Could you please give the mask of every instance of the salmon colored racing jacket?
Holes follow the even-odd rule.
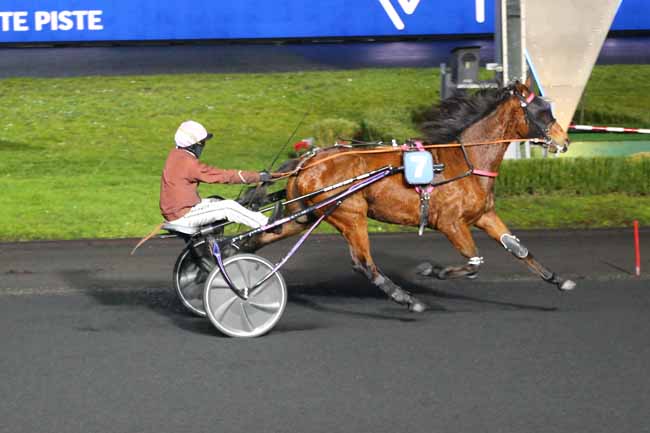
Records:
[[[180,218],[186,214],[190,209],[201,201],[198,191],[198,186],[201,182],[206,183],[217,183],[232,184],[255,183],[260,181],[260,174],[254,171],[228,170],[210,166],[199,161],[193,153],[183,149],[175,148],[170,153],[165,164],[161,179],[160,198],[160,208],[162,216],[169,222]]]

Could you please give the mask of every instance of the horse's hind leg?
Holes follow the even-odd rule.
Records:
[[[468,226],[462,222],[458,222],[453,224],[438,227],[438,230],[442,232],[459,252],[461,254],[469,260],[465,265],[455,266],[439,266],[428,263],[424,263],[418,266],[417,272],[421,275],[426,276],[432,276],[441,279],[449,279],[465,277],[468,278],[475,278],[478,272],[480,264],[484,261],[478,255],[478,250],[473,239],[471,232]]]
[[[363,274],[376,286],[389,296],[394,301],[403,305],[407,305],[410,311],[421,312],[428,308],[425,304],[396,284],[380,271],[375,264],[370,254],[370,247],[367,226],[367,220],[365,215],[350,212],[346,212],[345,208],[341,208],[328,218],[328,222],[335,226],[343,235],[348,242],[354,270]]]
[[[571,290],[575,287],[575,283],[570,280],[564,280],[537,261],[524,245],[514,236],[511,233],[495,212],[490,212],[485,214],[477,221],[476,226],[482,229],[491,237],[501,243],[501,245],[516,257],[521,260],[535,273],[540,276],[543,280],[556,285],[559,289],[564,291]]]
[[[240,251],[245,252],[252,253],[267,245],[282,239],[299,233],[307,229],[309,225],[305,223],[301,223],[297,221],[291,221],[280,226],[282,230],[278,233],[262,233],[244,241],[240,245]]]

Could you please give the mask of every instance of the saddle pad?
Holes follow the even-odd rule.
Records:
[[[431,153],[426,151],[409,151],[403,153],[404,174],[407,183],[413,185],[420,185],[431,184],[434,178],[433,159]]]

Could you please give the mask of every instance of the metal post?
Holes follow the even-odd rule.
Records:
[[[524,13],[524,0],[495,0],[495,36],[496,60],[500,66],[497,70],[497,80],[501,86],[505,87],[515,81],[525,82],[527,71],[525,52],[526,48],[525,40]],[[504,158],[513,159],[520,159],[522,155],[520,143],[512,143],[507,150]],[[524,151],[525,156],[530,158],[530,150],[527,144]]]
[[[525,81],[527,70],[525,54],[526,45],[525,42],[525,17],[524,0],[496,0],[495,15],[496,26],[495,33],[496,59],[502,67],[500,79],[501,84],[505,86],[516,80]]]
[[[509,81],[518,80],[525,83],[526,77],[525,42],[525,30],[524,25],[525,21],[524,12],[524,0],[507,0],[508,38],[509,68]]]
[[[498,69],[496,69],[496,74],[497,80],[502,87],[504,84],[504,79],[507,75],[507,51],[504,46],[505,39],[503,35],[507,35],[507,21],[504,17],[505,10],[504,3],[505,0],[495,0],[495,59],[498,65]]]

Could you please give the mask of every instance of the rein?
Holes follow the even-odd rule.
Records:
[[[483,142],[431,144],[425,145],[419,140],[414,140],[407,142],[400,146],[393,140],[393,144],[382,149],[360,150],[354,150],[335,153],[310,164],[306,163],[320,152],[316,149],[312,151],[301,159],[298,165],[294,170],[282,174],[276,180],[296,175],[299,171],[308,169],[332,159],[345,155],[360,154],[376,154],[394,152],[409,152],[415,150],[426,153],[426,149],[445,148],[461,148],[467,167],[467,171],[452,178],[435,183],[431,178],[428,185],[417,185],[413,188],[420,197],[420,211],[418,235],[422,235],[427,224],[430,198],[435,187],[456,181],[468,176],[474,175],[492,178],[496,178],[499,173],[474,168],[466,150],[466,146],[473,146],[510,143],[521,139],[503,139]],[[336,145],[322,150],[329,150],[341,146]],[[343,182],[348,183],[358,179],[354,178]],[[320,190],[313,193],[318,194],[325,191]],[[399,169],[406,170],[406,164]],[[341,185],[337,184],[329,188],[335,188]],[[373,145],[364,142],[363,146]],[[295,200],[303,199],[304,196]]]
[[[282,173],[274,180],[278,180],[292,176],[300,172],[311,168],[330,160],[343,156],[358,154],[376,154],[398,152],[404,151],[403,146],[391,145],[381,149],[361,150],[353,150],[337,153],[323,158],[310,164],[304,164],[318,153],[313,152],[307,156],[297,168],[291,171]],[[494,145],[520,141],[524,140],[520,138],[514,139],[505,139],[489,141],[464,143],[445,143],[421,145],[422,149],[460,148],[487,145]],[[498,173],[477,169],[473,169],[473,174],[488,177],[496,177]],[[541,144],[545,140],[535,139],[528,139],[527,141]],[[320,150],[320,152],[340,147],[336,145]]]
[[[418,150],[445,148],[461,148],[470,170],[466,175],[475,175],[493,178],[497,177],[498,173],[485,170],[474,169],[464,148],[472,146],[503,144],[525,140],[531,143],[540,145],[544,148],[548,148],[552,141],[548,134],[553,120],[544,126],[530,110],[532,104],[537,98],[534,92],[530,92],[525,97],[515,86],[511,86],[510,94],[518,98],[527,124],[533,125],[544,138],[531,137],[532,132],[529,126],[529,136],[525,138],[517,138],[478,142],[463,143],[459,142],[453,143],[443,143],[422,145],[420,141],[416,140],[410,141],[411,144],[415,144]],[[375,146],[384,148],[379,149],[351,150],[330,155],[307,165],[307,161],[314,157],[319,152],[342,146],[336,145],[323,149],[316,149],[303,157],[298,166],[293,171],[278,173],[277,181],[295,175],[300,171],[308,169],[341,156],[359,154],[374,154],[406,151],[409,147],[409,143],[400,146],[392,139],[392,145],[385,145],[381,142],[374,143],[362,142],[356,147],[366,147]],[[541,108],[535,107],[535,112],[551,111],[550,105],[546,102],[547,108],[543,103]],[[356,146],[345,146],[353,149]]]

